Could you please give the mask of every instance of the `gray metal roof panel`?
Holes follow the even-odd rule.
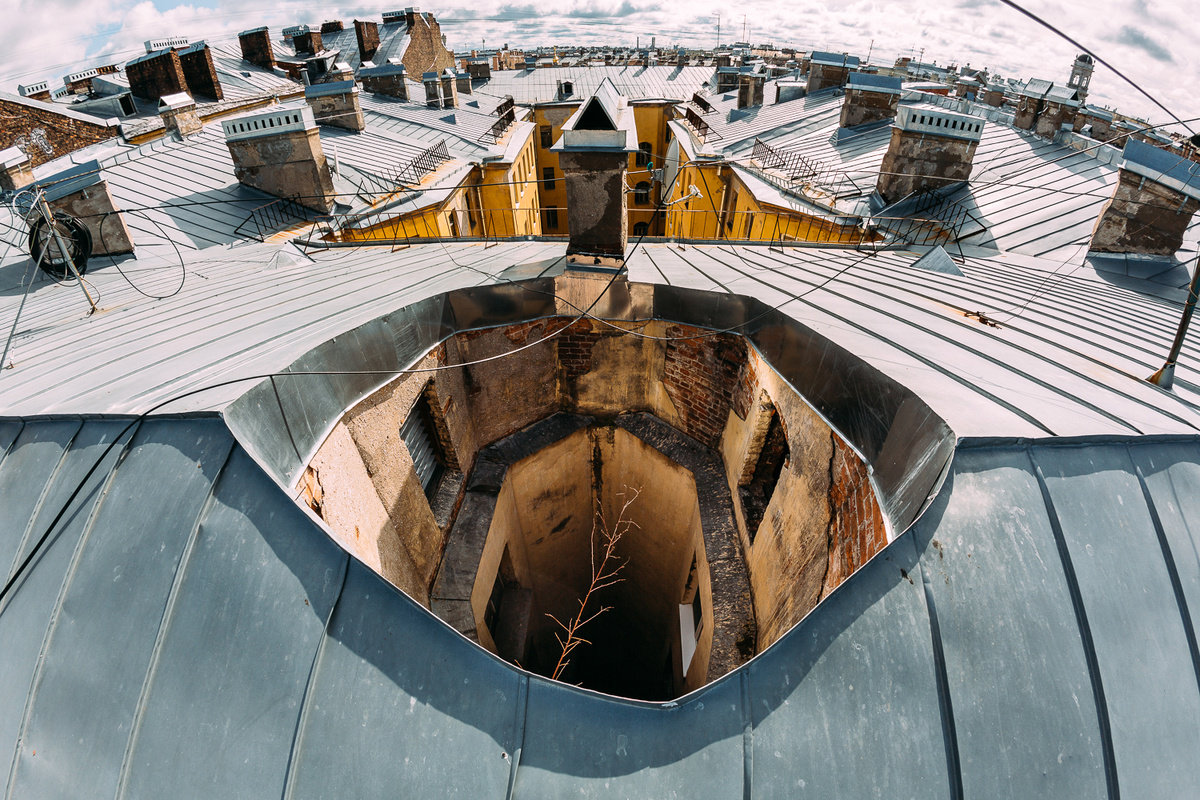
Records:
[[[475,87],[475,92],[500,97],[511,95],[518,104],[528,105],[558,100],[558,81],[571,81],[574,85],[574,98],[585,98],[593,94],[605,78],[609,78],[619,93],[632,100],[649,99],[672,99],[680,102],[689,98],[711,78],[713,69],[704,67],[648,66],[584,66],[580,67],[561,67],[532,70],[507,70],[493,71],[489,80]]]

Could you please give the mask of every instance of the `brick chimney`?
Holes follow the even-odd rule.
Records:
[[[380,40],[377,23],[373,21],[365,21],[355,20],[354,25],[361,61],[372,61],[380,45]]]
[[[20,189],[33,182],[32,163],[29,157],[20,149],[14,146],[0,151],[0,190],[6,190],[11,191]]]
[[[458,104],[458,89],[456,75],[455,71],[451,69],[446,69],[440,77],[442,96],[442,104],[443,108],[457,108]]]
[[[1051,82],[1040,79],[1031,79],[1019,93],[1017,107],[1014,113],[1013,128],[1025,130],[1033,130],[1040,115],[1044,109],[1046,96],[1053,86]]]
[[[235,168],[235,175],[242,184],[279,197],[295,197],[300,204],[323,213],[330,213],[335,203],[335,190],[322,148],[317,125],[310,108],[306,106],[285,106],[263,113],[257,113],[222,121],[225,137]]]
[[[133,95],[144,99],[157,100],[164,95],[176,94],[187,90],[187,84],[178,53],[173,48],[149,53],[134,59],[127,63],[125,72]]]
[[[320,33],[323,34],[340,32],[344,30],[344,23],[339,20],[324,21],[320,27]]]
[[[201,41],[189,45],[179,50],[179,58],[187,91],[194,96],[199,95],[219,101],[225,99],[217,74],[210,49],[205,42]]]
[[[1124,161],[1118,172],[1118,182],[1112,198],[1104,205],[1093,231],[1089,248],[1091,252],[1171,256],[1182,247],[1184,234],[1200,204],[1200,165],[1183,157],[1129,138],[1124,146]]]
[[[472,94],[472,80],[469,72],[464,71],[455,73],[455,82],[458,94]]]
[[[374,93],[394,97],[405,101],[409,99],[407,83],[405,78],[406,72],[403,64],[390,64],[360,68],[359,77],[365,90]]]
[[[606,77],[592,97],[586,100],[562,127],[562,135],[550,150],[558,154],[565,181],[569,234],[567,262],[583,266],[621,267],[624,263],[628,225],[627,171],[630,153],[637,152],[637,138],[633,109]]]
[[[18,91],[19,95],[28,99],[47,102],[51,102],[52,100],[47,81],[42,81],[34,84],[22,85],[18,85]]]
[[[275,60],[268,28],[264,26],[255,29],[244,31],[239,34],[239,42],[243,58],[247,62],[268,70],[274,69]]]
[[[845,54],[819,51],[814,51],[809,59],[807,92],[811,94],[828,88],[839,87],[845,84],[851,72],[858,69],[861,61],[858,57]]]
[[[896,116],[902,90],[900,78],[863,73],[853,71],[847,80],[839,127],[847,128],[879,122]]]
[[[426,99],[426,106],[434,108],[440,108],[442,104],[440,93],[440,82],[438,73],[430,71],[422,74],[422,82],[424,86]]]
[[[767,75],[758,71],[740,72],[739,76],[737,109],[742,109],[764,105],[764,89]]]
[[[134,252],[134,246],[130,232],[112,197],[97,160],[93,160],[73,167],[39,182],[45,189],[45,197],[51,207],[75,217],[89,230],[92,240],[91,255],[114,255]]]
[[[309,25],[299,25],[283,29],[283,35],[292,39],[294,49],[297,55],[314,55],[324,49],[320,30],[313,30]]]
[[[978,118],[937,109],[903,106],[897,113],[888,150],[883,159],[877,190],[887,203],[895,202],[914,193],[968,180],[971,173],[973,156],[981,138],[984,121]]]
[[[311,85],[305,88],[305,99],[310,108],[317,123],[357,131],[365,130],[365,121],[361,106],[358,88],[352,80]]]
[[[192,97],[186,93],[178,93],[173,95],[165,95],[159,99],[158,110],[167,132],[176,132],[183,138],[201,129],[202,123],[197,112],[196,104]]]

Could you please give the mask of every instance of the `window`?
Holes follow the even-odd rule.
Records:
[[[440,443],[434,425],[433,415],[427,396],[423,393],[414,405],[400,427],[400,436],[411,456],[416,474],[428,498],[436,491],[440,478],[444,471],[445,459],[441,451]]]
[[[634,193],[634,200],[636,204],[643,205],[649,204],[650,200],[650,190],[651,186],[649,182],[645,181],[641,181],[636,185]]]
[[[544,125],[540,127],[540,142],[542,148],[549,148],[553,145],[552,136],[552,126]]]
[[[553,190],[556,186],[554,167],[543,167],[543,185],[546,190]]]
[[[645,236],[648,232],[648,222],[638,222],[633,227],[633,235],[639,237]]]
[[[651,143],[643,142],[639,144],[639,150],[636,156],[635,161],[636,166],[644,167],[651,163],[652,148]]]
[[[550,229],[557,230],[559,226],[559,217],[557,208],[546,209],[546,226]]]

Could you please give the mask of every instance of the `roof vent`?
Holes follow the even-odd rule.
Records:
[[[18,86],[18,91],[21,96],[26,97],[31,97],[35,95],[44,93],[48,94],[49,90],[47,81],[43,81],[38,83]]]
[[[190,42],[189,37],[167,37],[163,38],[148,40],[143,43],[147,54],[158,51],[173,48],[187,46]]]

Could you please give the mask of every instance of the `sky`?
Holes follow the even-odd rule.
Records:
[[[986,68],[1005,77],[1039,77],[1065,84],[1078,48],[998,0],[740,0],[735,4],[698,0],[518,0],[485,5],[448,0],[446,4],[420,7],[437,15],[449,46],[459,51],[482,47],[591,44],[644,45],[706,47],[722,42],[741,40],[807,49],[843,51],[883,64],[902,56]],[[143,52],[144,39],[187,35],[191,40],[233,38],[239,31],[269,24],[275,37],[283,26],[328,20],[379,19],[382,13],[404,6],[343,3],[318,4],[301,0],[0,0],[8,20],[20,20],[20,35],[6,37],[11,47],[0,59],[0,90],[15,91],[17,84],[49,79],[56,85],[66,73],[102,61],[128,60]],[[1200,116],[1200,49],[1190,45],[1200,39],[1200,16],[1189,0],[1096,0],[1064,2],[1016,0],[1026,10],[1047,21],[1123,73],[1176,116],[1187,121]],[[1172,117],[1109,69],[1098,63],[1088,100],[1160,124]],[[1189,124],[1192,131],[1200,131],[1200,121]]]

